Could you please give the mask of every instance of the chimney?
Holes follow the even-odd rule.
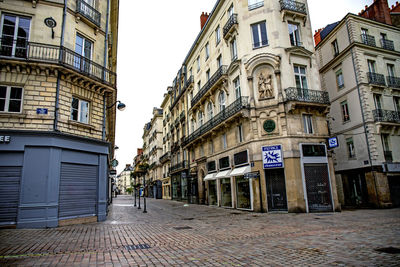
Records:
[[[206,23],[208,19],[209,15],[209,14],[202,12],[201,17],[200,15],[201,26],[201,30],[202,30]]]
[[[320,34],[323,29],[322,27],[321,29],[320,29],[317,31],[315,31],[314,38],[315,46],[316,46],[321,42],[321,38]]]
[[[366,18],[380,22],[390,25],[392,25],[392,21],[391,19],[389,6],[387,0],[374,0],[374,2],[368,7],[366,4],[365,9],[366,10],[362,10],[360,16]]]

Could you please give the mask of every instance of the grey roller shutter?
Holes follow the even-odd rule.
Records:
[[[59,197],[59,219],[66,219],[70,218],[94,216],[97,214],[96,209],[97,205],[97,179],[98,175],[97,171],[98,167],[97,166],[62,163],[61,166],[60,192]]]
[[[22,167],[0,167],[0,225],[5,225],[16,224],[19,199],[20,184]]]

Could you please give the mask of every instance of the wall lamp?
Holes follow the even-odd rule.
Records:
[[[112,105],[106,108],[109,109],[113,107],[118,103],[117,108],[117,109],[121,111],[125,110],[126,106],[125,104],[118,100],[119,101],[117,101]]]

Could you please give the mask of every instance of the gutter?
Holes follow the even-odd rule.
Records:
[[[110,4],[110,0],[107,0],[107,5],[106,24],[105,40],[104,45],[104,68],[107,68],[107,56],[108,42],[109,22]],[[104,92],[103,99],[103,116],[102,135],[102,139],[104,142],[106,135],[106,108],[107,110],[106,101],[106,95]],[[103,75],[103,80],[105,80],[105,72]]]

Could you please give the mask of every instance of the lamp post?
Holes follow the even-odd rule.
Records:
[[[125,110],[126,106],[125,104],[118,100],[119,101],[117,101],[113,104],[112,105],[107,107],[107,109],[109,109],[113,107],[118,103],[117,108],[117,109],[121,111]]]
[[[145,174],[144,172],[143,179],[143,183],[144,193],[143,198],[144,206],[143,213],[147,213],[146,206],[146,198],[145,193],[146,183],[145,178]]]

